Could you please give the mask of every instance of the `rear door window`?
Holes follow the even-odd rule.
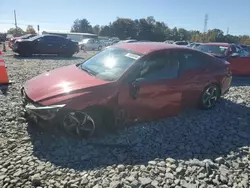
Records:
[[[57,44],[65,43],[67,39],[61,38],[63,37],[51,36],[46,36],[45,39],[45,41],[50,43]]]
[[[208,67],[209,59],[210,58],[206,57],[206,54],[204,54],[194,51],[185,50],[181,50],[179,51],[174,53],[174,58],[179,62],[180,66],[180,74],[182,74],[184,72],[192,70],[196,70],[206,68]]]

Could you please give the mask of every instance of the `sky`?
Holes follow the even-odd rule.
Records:
[[[33,25],[36,30],[37,25],[40,25],[40,32],[45,31],[55,31],[68,32],[70,29],[75,19],[79,18],[80,19],[85,18],[89,21],[91,25],[104,25],[109,23],[115,21],[117,17],[136,19],[152,16],[158,21],[164,22],[171,28],[176,27],[180,28],[181,27],[190,30],[198,30],[203,31],[204,27],[205,14],[208,14],[207,29],[211,29],[216,28],[220,29],[226,33],[228,28],[229,34],[236,35],[250,35],[250,0],[240,0],[236,1],[230,0],[148,0],[38,0],[0,0],[0,32],[4,32],[14,26],[14,10],[16,10],[17,24],[21,28],[26,29],[27,25]]]

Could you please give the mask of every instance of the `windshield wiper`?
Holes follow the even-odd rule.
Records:
[[[81,65],[81,69],[88,73],[89,75],[94,76],[96,76],[91,72],[93,71],[89,71],[91,70],[85,68],[82,66]]]

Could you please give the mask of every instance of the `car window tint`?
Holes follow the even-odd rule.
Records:
[[[143,64],[139,74],[139,77],[143,78],[148,81],[154,80],[167,79],[173,79],[178,77],[179,66],[178,61],[173,61],[169,53],[157,53],[148,58]]]
[[[52,36],[46,36],[45,39],[46,42],[55,43],[61,43],[65,42],[66,39],[60,37]]]
[[[204,54],[205,55],[198,53],[200,52],[190,51],[180,51],[175,54],[175,59],[176,57],[180,64],[180,73],[184,72],[185,71],[193,70],[203,68],[207,66],[207,59],[208,58],[202,57],[206,55]]]

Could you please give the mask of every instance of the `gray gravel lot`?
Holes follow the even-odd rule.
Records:
[[[23,117],[23,111],[19,94],[22,84],[27,80],[45,71],[66,65],[80,62],[88,55],[82,52],[71,58],[65,58],[42,56],[26,58],[15,57],[10,51],[4,54],[10,79],[14,82],[9,88],[6,94],[0,93],[0,187],[73,187],[95,188],[108,187],[114,188],[125,187],[130,188],[144,187],[148,188],[167,187],[199,187],[203,188],[210,187],[249,187],[250,161],[250,78],[240,78],[234,79],[232,87],[229,92],[220,102],[216,108],[210,111],[187,110],[177,117],[133,126],[114,134],[109,134],[101,138],[95,138],[87,140],[77,140],[33,129]]]

